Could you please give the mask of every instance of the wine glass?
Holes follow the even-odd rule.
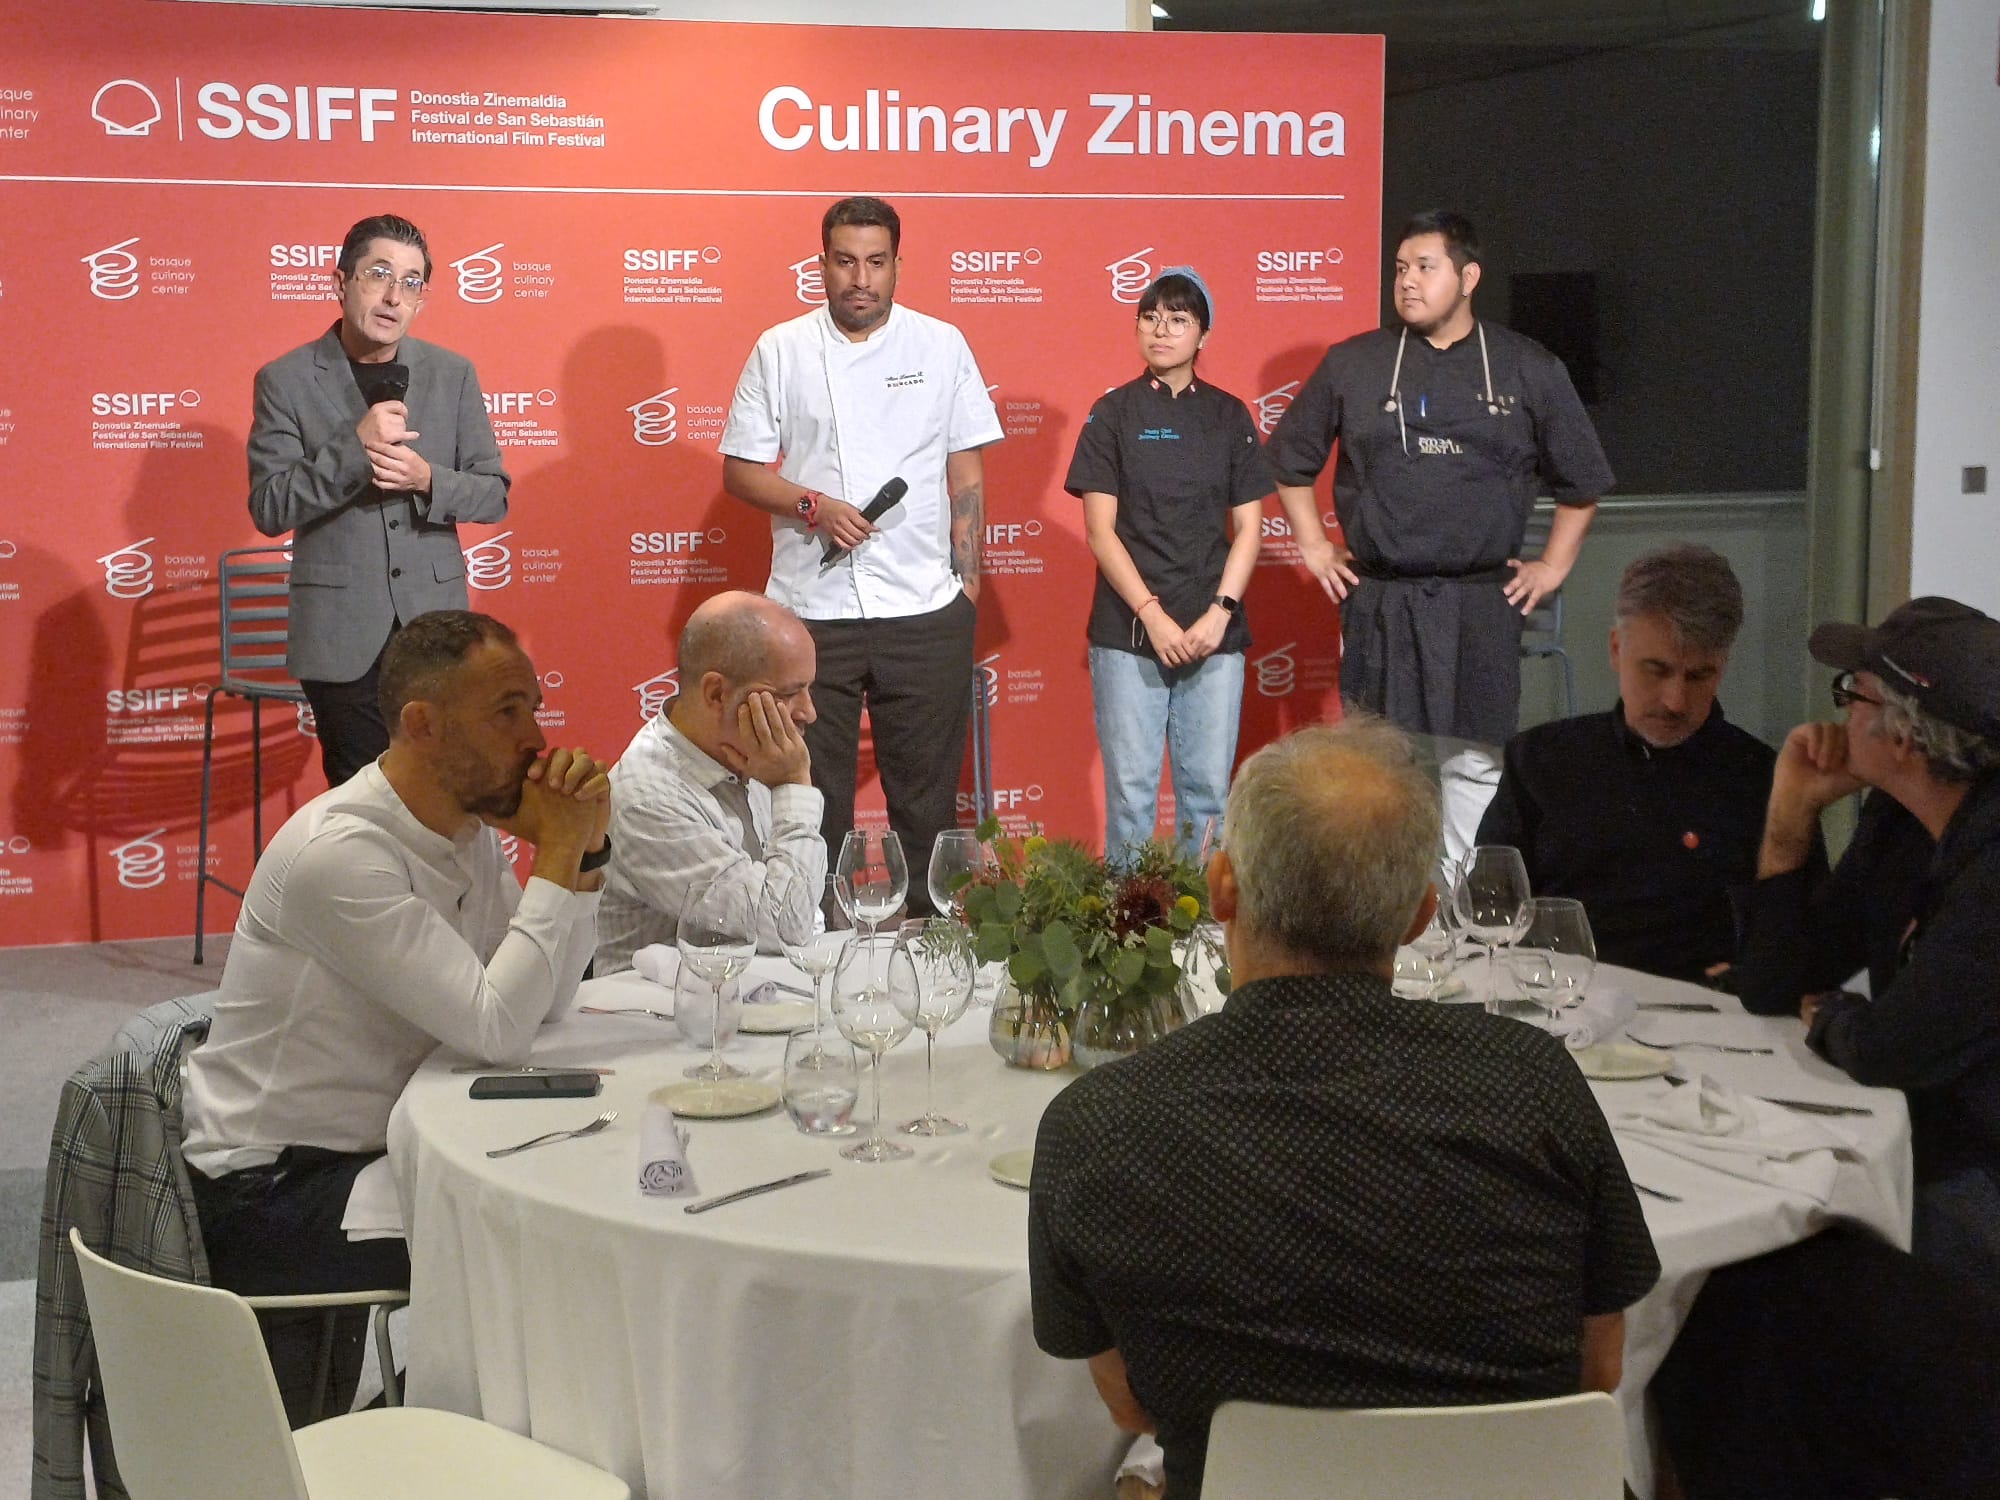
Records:
[[[960,923],[942,918],[909,920],[900,925],[897,942],[906,961],[891,964],[889,993],[897,1009],[926,1036],[927,1107],[925,1113],[899,1127],[905,1133],[932,1136],[962,1133],[966,1125],[939,1113],[935,1106],[935,1040],[938,1033],[963,1015],[973,990],[973,966],[969,935]]]
[[[694,986],[677,984],[676,1016],[681,1018],[683,1001],[695,1003],[695,1010],[682,1025],[699,1024],[706,1000],[710,1056],[703,1064],[687,1070],[687,1077],[711,1081],[743,1076],[741,1071],[721,1061],[726,1004],[725,988],[747,969],[756,951],[757,917],[755,898],[747,884],[724,877],[695,886],[680,916],[676,940],[681,960],[678,978],[691,975],[704,982],[712,995],[698,998]],[[727,1028],[734,1037],[733,1019]]]
[[[817,917],[836,881],[829,875],[815,881],[804,871],[794,867],[776,872],[766,880],[766,905],[774,911],[773,925],[778,930],[784,954],[793,967],[811,980],[814,1002],[814,1036],[824,1030],[827,1016],[823,979],[831,973],[851,935],[851,930],[821,930]],[[803,903],[814,915],[803,928],[777,920],[776,912],[796,913]]]
[[[843,1041],[824,1047],[819,1031],[802,1029],[788,1035],[784,1053],[781,1092],[786,1111],[799,1131],[811,1135],[852,1135],[851,1113],[858,1098],[858,1062],[853,1047]]]
[[[963,893],[965,886],[985,867],[986,853],[975,832],[964,829],[947,829],[936,836],[927,871],[928,888],[935,912],[963,919]]]
[[[1392,985],[1394,993],[1402,997],[1427,1000],[1437,998],[1450,972],[1441,959],[1413,944],[1398,948],[1395,956]]]
[[[881,922],[894,914],[904,901],[908,891],[908,871],[899,836],[894,831],[853,828],[845,836],[835,865],[836,897],[846,914],[871,937]]]
[[[881,1133],[881,1063],[884,1054],[910,1034],[912,1023],[893,1001],[889,988],[892,964],[910,964],[893,935],[870,933],[851,941],[834,969],[831,1011],[841,1035],[870,1054],[874,1111],[868,1137],[843,1149],[840,1154],[847,1159],[877,1162],[911,1157],[911,1148],[889,1141]]]
[[[1454,893],[1454,908],[1463,930],[1486,949],[1488,991],[1486,1005],[1489,1012],[1499,1013],[1497,948],[1515,941],[1526,928],[1530,915],[1531,892],[1524,861],[1518,850],[1510,846],[1484,845],[1473,848],[1465,858]]]
[[[1528,996],[1547,1008],[1549,1029],[1553,1029],[1556,1016],[1566,1005],[1581,1000],[1595,968],[1595,946],[1584,904],[1572,898],[1541,897],[1532,899],[1527,927],[1515,944],[1514,953],[1522,962],[1516,971]]]

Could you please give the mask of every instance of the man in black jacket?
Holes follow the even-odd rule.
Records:
[[[1516,735],[1506,746],[1500,785],[1479,826],[1478,843],[1510,845],[1521,850],[1535,894],[1581,899],[1587,909],[1600,960],[1678,979],[1726,985],[1737,942],[1729,889],[1754,878],[1775,756],[1768,745],[1726,720],[1716,697],[1744,614],[1743,591],[1726,558],[1709,548],[1686,543],[1646,554],[1629,565],[1621,580],[1609,644],[1621,696],[1611,710],[1543,724]]]
[[[1905,604],[1872,629],[1852,624],[1822,624],[1808,643],[1813,658],[1840,671],[1832,693],[1848,722],[1803,724],[1790,733],[1777,759],[1756,883],[1737,892],[1743,928],[1739,989],[1748,1008],[1767,1014],[1798,1013],[1808,1023],[1807,1044],[1865,1084],[1903,1088],[1910,1099],[1917,1183],[1914,1248],[1919,1256],[2000,1277],[2000,846],[2000,622],[1956,601],[1932,597]],[[1863,787],[1871,788],[1854,840],[1829,878],[1815,881],[1806,867],[1822,809]],[[1872,999],[1832,988],[1865,965]]]

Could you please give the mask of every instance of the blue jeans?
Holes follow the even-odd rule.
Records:
[[[1150,837],[1156,825],[1162,749],[1168,752],[1177,807],[1176,836],[1191,856],[1208,821],[1214,819],[1218,833],[1236,749],[1245,670],[1242,652],[1218,652],[1192,667],[1163,668],[1154,658],[1092,645],[1089,652],[1096,725],[1103,763],[1106,795],[1106,852],[1113,855]]]

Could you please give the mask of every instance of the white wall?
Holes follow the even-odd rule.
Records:
[[[2000,230],[2000,0],[1932,0],[1928,73],[1911,586],[1912,595],[1943,594],[2000,615],[2000,282],[1991,265]],[[1979,464],[1988,468],[1987,494],[1961,494],[1962,469]]]

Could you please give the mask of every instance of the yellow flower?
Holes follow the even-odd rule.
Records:
[[[1084,915],[1093,916],[1101,914],[1105,909],[1105,904],[1102,899],[1096,896],[1083,896],[1079,903],[1079,909]]]
[[[1047,848],[1048,840],[1040,835],[1032,835],[1026,839],[1023,846],[1024,852],[1027,856],[1032,857],[1037,855]]]
[[[1192,896],[1183,894],[1175,901],[1175,910],[1177,914],[1191,921],[1199,916],[1200,908],[1199,902]]]

